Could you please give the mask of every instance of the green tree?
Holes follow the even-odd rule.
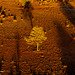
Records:
[[[37,45],[37,51],[39,51],[39,44],[46,40],[47,38],[47,36],[46,38],[42,27],[34,26],[36,27],[33,27],[29,37],[28,38],[24,37],[24,40],[26,40],[28,44],[32,44],[30,45],[34,44]]]

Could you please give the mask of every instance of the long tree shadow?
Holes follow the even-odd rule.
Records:
[[[75,56],[73,50],[72,52],[73,47],[72,49],[70,45],[71,44],[73,40],[69,35],[65,29],[66,28],[64,28],[56,21],[55,20],[54,24],[58,25],[56,26],[58,35],[58,43],[57,41],[58,46],[62,51],[61,57],[62,55],[62,61],[63,65],[67,65],[67,74],[70,75],[75,75],[75,69],[74,71],[75,67],[75,62],[74,58]],[[75,47],[74,48],[75,50]]]
[[[16,46],[17,50],[16,57],[16,62],[15,66],[16,66],[17,75],[20,75],[19,64],[19,44],[20,36],[18,30],[16,33],[15,39],[16,37]]]
[[[73,6],[67,2],[60,2],[60,6],[62,7],[62,9],[63,14],[67,17],[70,22],[75,26],[75,10]],[[64,6],[63,8],[62,6]]]
[[[30,1],[26,1],[26,2],[23,9],[19,9],[22,11],[24,19],[27,19],[28,16],[31,24],[32,29],[33,28],[32,17],[33,19],[32,10],[34,9]]]

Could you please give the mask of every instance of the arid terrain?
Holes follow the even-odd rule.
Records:
[[[10,2],[0,2],[0,8],[2,5],[2,9],[0,11],[0,74],[3,75],[75,75],[75,1],[69,2],[63,2],[59,1],[55,2],[45,2],[41,5],[40,6],[38,2],[32,3],[32,4],[34,8],[35,9],[31,11],[33,15],[32,22],[33,27],[37,26],[39,27],[43,27],[43,29],[47,38],[39,47],[39,51],[36,51],[36,46],[34,45],[30,45],[24,40],[24,36],[28,37],[29,36],[32,29],[31,22],[27,13],[27,17],[26,15],[25,17],[21,9],[20,11],[21,5],[16,2],[8,1]]]

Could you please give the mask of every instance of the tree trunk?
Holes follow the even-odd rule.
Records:
[[[39,51],[39,43],[37,43],[37,51]]]

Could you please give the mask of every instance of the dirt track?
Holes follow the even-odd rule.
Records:
[[[16,15],[17,19],[17,22],[13,22],[13,18],[11,19],[7,18],[12,16],[5,17],[8,19],[4,21],[2,25],[0,25],[0,46],[1,44],[0,51],[0,61],[4,60],[3,65],[0,66],[0,70],[10,71],[9,72],[9,74],[12,70],[13,75],[17,75],[18,71],[22,72],[21,73],[21,75],[46,75],[44,74],[53,75],[53,74],[60,75],[66,75],[66,71],[67,73],[67,75],[74,75],[75,73],[74,69],[75,67],[75,59],[74,61],[75,55],[75,23],[74,18],[75,18],[74,14],[75,14],[74,10],[75,10],[70,4],[65,5],[64,3],[59,2],[57,3],[53,3],[47,6],[38,6],[34,5],[34,9],[35,8],[32,13],[34,17],[32,20],[33,22],[33,26],[37,26],[35,25],[41,26],[45,29],[44,30],[46,33],[47,40],[42,44],[40,46],[40,52],[36,52],[36,47],[32,45],[32,46],[27,44],[26,41],[23,40],[24,36],[28,36],[31,30],[31,28],[30,21],[28,19],[24,19],[22,20],[21,18],[23,15],[21,11],[17,9],[17,10],[14,14],[14,12],[16,9],[10,10],[11,14]],[[67,69],[65,69],[64,65],[67,65]],[[10,63],[13,61],[15,61],[14,63]],[[6,72],[7,75],[8,75],[8,72]],[[10,23],[9,21],[10,19]],[[19,63],[18,62],[19,59]],[[5,74],[5,72],[3,73]],[[9,75],[11,75],[10,73]],[[19,58],[18,57],[19,55]]]

